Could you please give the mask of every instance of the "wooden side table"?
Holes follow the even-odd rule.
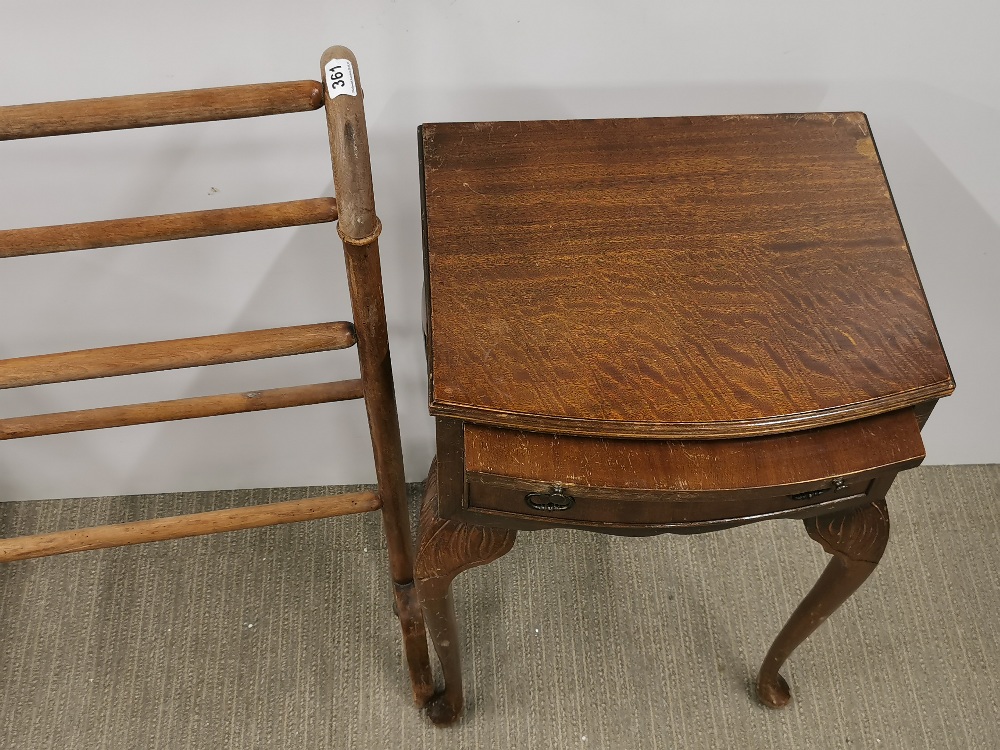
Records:
[[[456,574],[509,552],[518,531],[564,526],[627,535],[701,532],[773,518],[803,518],[808,531],[834,558],[775,640],[758,675],[758,697],[770,707],[786,704],[791,693],[777,671],[794,649],[870,575],[885,549],[889,526],[885,495],[898,471],[918,465],[924,456],[919,430],[937,399],[952,392],[954,385],[863,113],[612,120],[430,124],[421,128],[430,410],[436,416],[438,457],[429,477],[421,523],[415,576],[431,637],[443,667],[445,686],[428,707],[433,722],[456,720],[462,709],[461,664],[449,585]]]

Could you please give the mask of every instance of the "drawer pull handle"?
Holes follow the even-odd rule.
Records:
[[[810,499],[835,491],[840,491],[846,488],[847,484],[843,479],[838,478],[832,481],[831,486],[820,489],[791,495],[790,498],[797,501]]]
[[[575,500],[572,496],[567,494],[562,487],[557,487],[548,492],[530,493],[525,496],[525,500],[528,505],[535,510],[548,511],[564,511],[570,509],[573,505]]]

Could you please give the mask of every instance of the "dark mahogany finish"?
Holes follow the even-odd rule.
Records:
[[[843,424],[774,436],[710,441],[655,441],[594,438],[513,431],[447,419],[438,419],[438,460],[431,469],[423,508],[415,574],[429,631],[443,667],[446,688],[429,704],[429,716],[437,723],[450,723],[460,715],[462,704],[460,658],[450,585],[457,573],[499,558],[513,546],[517,530],[564,527],[634,536],[664,533],[698,533],[776,518],[804,518],[807,532],[835,556],[823,576],[777,638],[764,663],[758,680],[760,700],[774,708],[785,704],[791,695],[777,671],[794,649],[873,572],[889,532],[884,497],[898,471],[918,465],[925,455],[914,410],[904,410]]]
[[[887,491],[897,473],[920,463],[925,455],[919,432],[937,399],[952,392],[954,383],[920,285],[864,114],[838,113],[597,121],[455,123],[421,127],[431,412],[436,416],[438,453],[425,496],[415,573],[428,627],[443,666],[445,687],[429,706],[433,722],[452,722],[462,711],[460,656],[449,584],[457,573],[499,558],[513,546],[516,530],[567,527],[630,535],[702,532],[774,518],[799,518],[834,559],[774,642],[759,673],[758,693],[765,705],[782,706],[791,696],[778,671],[791,652],[872,573],[888,541]]]
[[[423,125],[422,137],[432,354],[431,413],[500,425],[609,436],[691,438],[765,434],[828,424],[914,405],[949,394],[954,386],[863,114],[862,113],[551,122],[502,122]]]

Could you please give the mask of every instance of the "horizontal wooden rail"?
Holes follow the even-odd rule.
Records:
[[[346,322],[333,322],[137,344],[0,360],[0,388],[8,388],[125,375],[309,353],[347,348],[357,343],[353,326]]]
[[[302,406],[362,398],[363,392],[361,380],[355,379],[318,384],[136,404],[0,419],[0,440],[5,440],[99,429]]]
[[[10,538],[0,540],[0,563],[74,552],[115,547],[318,519],[372,511],[382,507],[378,497],[373,491],[319,497],[140,521]]]
[[[0,230],[0,258],[119,246],[235,233],[330,222],[339,218],[335,198],[317,198],[297,201],[162,215],[20,229]]]
[[[7,140],[208,121],[245,118],[319,109],[324,103],[323,87],[319,82],[307,80],[287,82],[224,87],[0,107],[0,140]]]

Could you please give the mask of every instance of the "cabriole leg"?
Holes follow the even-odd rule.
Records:
[[[875,569],[885,549],[889,533],[889,517],[884,499],[879,499],[861,507],[804,520],[807,533],[824,547],[833,557],[817,582],[792,615],[773,643],[763,662],[757,681],[758,698],[767,706],[776,708],[786,705],[791,697],[788,685],[778,672],[780,668],[795,649],[856,591]],[[886,490],[891,479],[884,482]]]
[[[456,575],[468,569],[494,561],[508,552],[515,542],[516,531],[475,526],[439,518],[437,505],[437,462],[431,466],[422,507],[415,567],[415,578],[427,628],[441,664],[445,687],[433,697],[428,706],[428,717],[437,725],[451,724],[460,716],[463,706],[463,693],[458,632],[451,592],[451,584]]]

